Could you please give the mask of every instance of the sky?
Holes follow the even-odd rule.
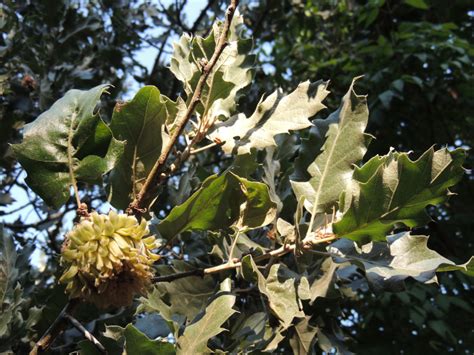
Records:
[[[189,0],[183,10],[184,14],[184,23],[190,27],[203,9],[204,9],[208,2],[207,0]],[[158,52],[158,49],[151,46],[145,46],[144,48],[137,52],[135,57],[138,62],[147,68],[150,73],[152,69]],[[130,90],[125,95],[124,99],[131,99],[133,95],[139,88],[139,84],[131,77],[129,83]],[[145,33],[150,36],[159,36],[162,32],[158,29],[153,29]],[[175,1],[171,0],[162,0],[161,3],[165,8]],[[178,37],[174,38],[171,38],[170,44],[173,42],[178,40]],[[165,58],[165,62],[167,62],[169,58]]]
[[[204,9],[208,2],[207,0],[190,0],[184,8],[184,21],[186,25],[191,25],[199,15],[203,8]],[[137,53],[137,60],[151,71],[154,63],[155,58],[158,52],[156,48],[149,46],[143,49]],[[173,0],[164,0],[160,3],[166,7],[173,3]],[[158,34],[161,32],[152,30],[149,34]]]

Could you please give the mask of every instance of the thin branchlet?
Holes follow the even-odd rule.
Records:
[[[186,125],[193,115],[195,110],[201,99],[202,91],[207,79],[212,71],[218,60],[228,43],[227,41],[231,23],[238,4],[238,0],[232,0],[226,11],[224,24],[213,54],[210,59],[202,68],[201,74],[192,97],[184,115],[176,122],[176,127],[167,143],[165,145],[160,155],[147,177],[142,187],[136,197],[129,205],[126,212],[131,215],[139,216],[146,212],[145,204],[149,197],[149,192],[155,188],[159,184],[167,178],[161,176],[169,156],[179,137],[182,133]],[[181,156],[178,162],[172,165],[176,168],[173,168],[164,175],[172,173],[183,160],[189,156],[191,145],[196,142],[192,142],[185,157]]]

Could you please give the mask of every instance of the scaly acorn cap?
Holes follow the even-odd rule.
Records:
[[[140,224],[135,217],[110,211],[107,216],[93,211],[89,217],[83,218],[66,236],[61,255],[61,264],[65,270],[59,281],[66,284],[66,291],[71,298],[80,298],[93,303],[102,308],[127,306],[131,304],[136,293],[142,295],[150,285],[152,276],[152,264],[160,257],[151,251],[157,247],[154,235],[150,237],[147,222],[143,218]]]

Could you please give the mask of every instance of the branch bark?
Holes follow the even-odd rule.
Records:
[[[238,268],[242,266],[241,258],[236,260],[230,260],[229,262],[208,268],[203,268],[167,275],[154,277],[152,281],[155,283],[164,282],[170,282],[179,279],[191,276],[203,276],[224,271]],[[272,258],[277,258],[285,255],[291,252],[294,252],[296,248],[296,244],[292,244],[290,245],[284,245],[279,248],[259,256],[255,258],[255,262],[260,262],[260,261]],[[315,245],[330,242],[337,239],[338,237],[334,235],[324,238],[307,240],[303,244],[303,250],[310,251],[312,246]]]
[[[86,329],[77,319],[70,315],[70,314],[67,313],[63,316],[70,321],[72,325],[82,333],[83,333],[84,337],[93,343],[96,347],[101,353],[106,354],[107,352],[104,346]]]
[[[232,0],[226,11],[225,20],[222,32],[220,36],[214,52],[208,63],[204,66],[195,90],[185,113],[176,124],[176,128],[167,143],[163,148],[161,155],[156,162],[137,196],[130,204],[127,209],[127,214],[139,216],[146,211],[144,204],[148,198],[149,191],[156,183],[173,147],[177,141],[187,123],[193,114],[201,98],[202,90],[207,79],[227,44],[227,40],[231,22],[239,0]]]

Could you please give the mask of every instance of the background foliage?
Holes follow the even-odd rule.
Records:
[[[182,88],[168,69],[172,41],[183,32],[205,34],[216,17],[221,17],[226,4],[210,0],[190,22],[184,0],[169,5],[147,4],[137,1],[8,1],[0,6],[1,45],[0,50],[0,161],[2,172],[0,203],[6,233],[13,235],[20,252],[3,242],[1,248],[14,286],[9,288],[8,303],[3,302],[0,325],[1,351],[9,349],[22,352],[46,329],[67,299],[54,280],[58,275],[57,254],[75,208],[72,198],[61,210],[51,209],[24,184],[25,174],[13,158],[8,143],[18,143],[23,125],[30,122],[70,89],[86,89],[108,82],[114,86],[103,100],[102,117],[113,122],[112,108],[117,98],[128,92],[133,83],[158,85],[163,94],[175,100]],[[258,67],[250,93],[240,100],[240,107],[249,117],[263,92],[272,93],[278,86],[289,92],[305,80],[331,79],[331,93],[326,102],[332,113],[356,74],[366,75],[357,85],[357,92],[367,93],[371,117],[367,131],[378,138],[371,143],[366,159],[376,154],[385,154],[391,146],[402,151],[412,149],[417,157],[435,143],[444,143],[451,147],[471,148],[473,136],[472,33],[473,13],[468,1],[445,2],[436,0],[400,1],[282,1],[243,1],[240,10],[245,15],[248,34],[253,35]],[[342,291],[347,298],[329,297],[319,298],[313,309],[333,332],[318,334],[319,347],[324,350],[346,347],[355,352],[377,353],[390,345],[393,352],[438,351],[468,352],[474,348],[472,288],[472,279],[458,272],[440,275],[440,287],[407,281],[407,290],[402,292],[373,292],[360,279],[358,287],[342,273],[334,273],[334,265],[328,262],[321,267],[337,279],[340,290],[328,290],[327,297]],[[468,172],[454,190],[460,194],[444,205],[429,210],[435,221],[417,232],[431,236],[428,246],[457,263],[465,262],[474,250],[471,232],[474,228],[472,201],[474,197],[473,175]],[[149,338],[169,335],[163,320],[144,315],[134,316],[132,309],[105,314],[85,307],[76,314],[91,331],[103,330],[105,325],[135,323],[116,336],[124,341],[130,354],[150,342],[137,328],[146,333]],[[222,171],[232,163],[218,148],[201,155],[177,179],[171,179],[155,207],[158,216],[164,217],[174,205],[181,203],[215,170]],[[182,255],[201,257],[210,251],[213,258],[226,259],[216,251],[215,255],[201,239],[182,234],[188,249],[168,250],[176,258],[175,271],[188,269]],[[291,328],[280,347],[305,350],[310,345],[299,335],[316,332],[307,318]],[[272,156],[280,162],[279,171],[274,172],[280,181],[288,181],[296,155],[294,151],[276,150]],[[246,333],[243,313],[242,323],[216,340],[229,347],[229,342],[253,343],[252,333]],[[79,186],[88,204],[104,209],[105,192],[85,182]],[[155,292],[172,294],[196,284],[196,276],[171,284],[162,284]],[[74,350],[80,334],[70,329],[57,344],[56,351]],[[137,52],[149,46],[156,49],[154,65],[147,69],[138,60]],[[278,193],[282,202],[281,216],[288,216],[296,202],[288,189]],[[205,296],[183,310],[192,319],[208,300]],[[249,311],[249,321],[256,330],[265,321],[266,313]],[[260,168],[255,167],[256,175],[268,176],[273,165],[265,165],[265,155],[259,154]],[[214,301],[231,307],[235,299],[225,295],[226,285],[220,285],[223,295]],[[215,282],[205,277],[201,294],[214,293]],[[157,305],[144,303],[145,310],[160,309]],[[301,131],[302,138],[312,139],[308,131]],[[78,345],[86,352],[89,345],[84,341]],[[473,162],[470,154],[465,165],[470,168]],[[353,339],[343,338],[340,328]],[[276,275],[282,271],[271,269]]]

